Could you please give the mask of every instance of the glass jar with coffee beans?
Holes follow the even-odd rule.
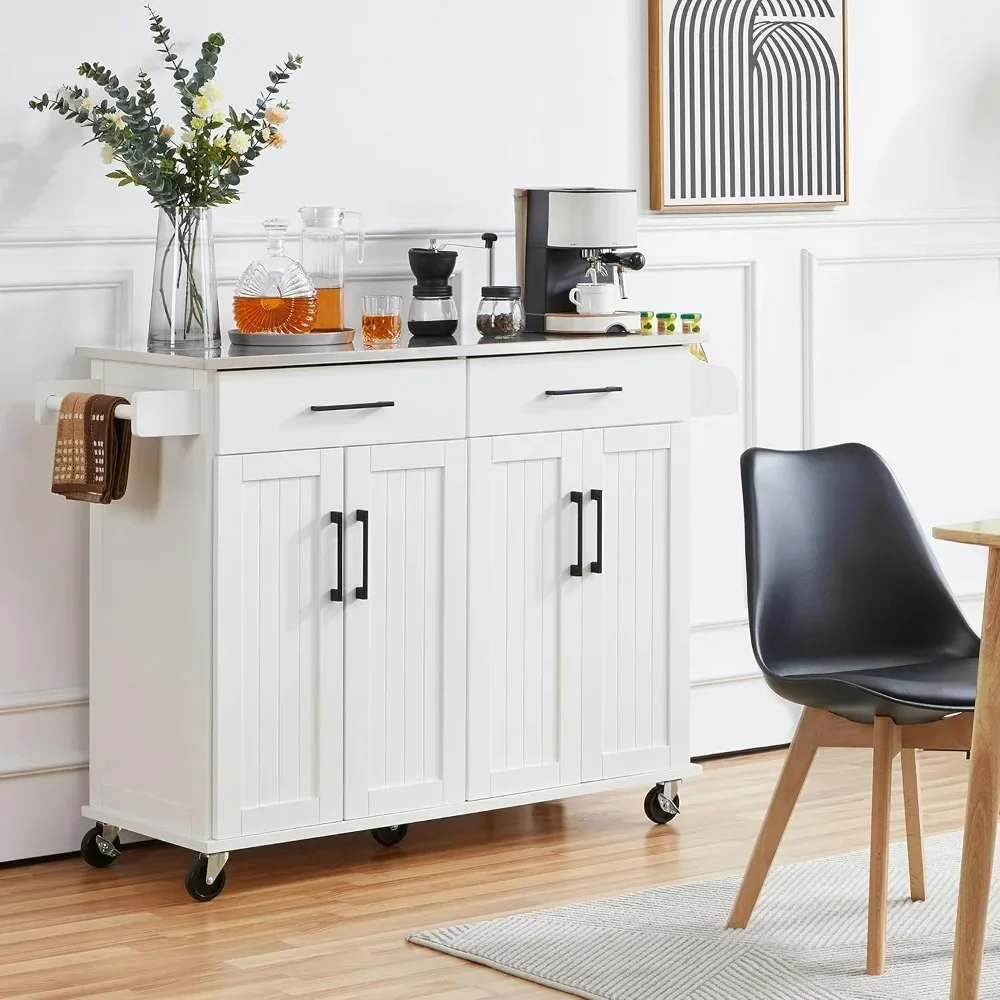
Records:
[[[482,337],[494,339],[512,339],[525,332],[526,326],[526,319],[521,297],[521,286],[504,286],[490,285],[482,288],[482,298],[477,315],[477,328]]]

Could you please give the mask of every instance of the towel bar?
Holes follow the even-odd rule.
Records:
[[[128,404],[119,404],[115,411],[116,418],[130,420],[133,434],[139,437],[170,437],[199,435],[201,431],[201,393],[197,390],[136,390]],[[37,423],[54,423],[63,398],[69,391],[98,392],[104,388],[98,379],[37,383],[35,387],[35,417]]]

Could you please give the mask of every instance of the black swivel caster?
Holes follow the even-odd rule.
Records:
[[[680,813],[680,796],[675,794],[672,800],[666,798],[666,794],[663,786],[657,785],[650,789],[644,800],[644,808],[645,814],[650,821],[657,825],[664,825],[669,823]],[[664,800],[670,804],[665,807]]]
[[[121,848],[120,838],[116,835],[109,841],[104,836],[103,824],[98,823],[95,827],[87,831],[81,842],[81,858],[89,866],[96,869],[103,869],[113,864],[118,858]]]
[[[208,881],[208,857],[200,856],[189,870],[185,878],[185,887],[190,896],[197,902],[208,902],[213,900],[221,894],[226,884],[226,872],[224,868],[218,872],[210,885]]]
[[[408,824],[402,824],[372,830],[371,834],[375,841],[383,846],[390,847],[398,845],[405,837],[408,831]]]

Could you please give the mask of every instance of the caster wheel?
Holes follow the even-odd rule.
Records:
[[[222,870],[210,886],[207,881],[207,859],[201,856],[189,870],[185,878],[185,886],[190,896],[198,902],[208,902],[213,900],[221,894],[226,884],[226,870]]]
[[[664,825],[669,823],[678,815],[680,804],[680,795],[674,796],[672,802],[677,811],[671,812],[665,810],[660,800],[662,790],[660,786],[654,786],[646,795],[644,803],[644,810],[647,817],[651,822],[657,825]]]
[[[106,853],[99,847],[98,838],[101,833],[101,827],[99,823],[84,835],[81,842],[81,857],[88,866],[98,869],[109,867],[117,860],[118,853]],[[111,842],[116,852],[121,850],[120,838],[116,836]]]
[[[383,846],[389,847],[398,845],[406,836],[408,829],[407,824],[375,829],[370,832],[376,842]]]

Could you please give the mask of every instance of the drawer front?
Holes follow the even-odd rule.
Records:
[[[653,348],[573,354],[475,359],[469,362],[469,415],[470,437],[476,437],[670,422],[686,418],[690,411],[690,367],[692,359],[687,349]]]
[[[415,441],[455,439],[465,437],[466,413],[465,363],[461,360],[378,363],[295,369],[226,372],[219,375],[219,454],[226,454],[324,448]]]

